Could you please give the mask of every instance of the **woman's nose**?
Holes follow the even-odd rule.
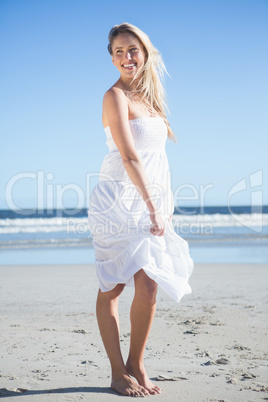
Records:
[[[127,51],[125,55],[125,56],[127,59],[131,59],[131,55],[129,51]]]

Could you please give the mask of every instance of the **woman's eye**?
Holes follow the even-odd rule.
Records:
[[[131,48],[130,51],[136,51],[139,49],[135,48]],[[122,52],[122,50],[117,50],[116,54],[117,52],[117,54]]]

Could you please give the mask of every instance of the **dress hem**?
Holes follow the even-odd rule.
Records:
[[[174,236],[176,237],[176,241],[180,240],[182,249],[178,249],[177,254],[174,254],[174,250],[167,250],[161,249],[161,253],[159,253],[159,245],[153,243],[154,234],[135,243],[130,245],[114,259],[102,261],[95,260],[96,271],[99,281],[99,289],[103,292],[107,292],[112,290],[119,284],[124,284],[125,286],[134,287],[134,276],[141,268],[153,280],[158,284],[160,288],[170,296],[174,301],[179,302],[184,295],[193,293],[188,282],[194,267],[193,261],[189,255],[188,243],[174,232],[172,236],[168,235],[167,241],[171,244],[175,242]],[[188,258],[185,258],[185,252]],[[161,258],[157,257],[161,254]],[[116,283],[114,280],[116,277]]]

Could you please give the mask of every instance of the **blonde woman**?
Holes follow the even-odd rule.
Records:
[[[188,243],[175,233],[171,219],[174,210],[174,206],[170,183],[169,168],[165,147],[167,138],[175,141],[175,136],[171,129],[165,113],[165,95],[161,79],[166,70],[160,54],[143,31],[127,22],[112,28],[109,34],[108,50],[120,76],[116,83],[104,94],[102,120],[107,139],[109,151],[102,164],[99,181],[92,191],[88,211],[88,220],[95,252],[95,262],[99,285],[96,310],[99,329],[111,366],[111,387],[120,394],[131,396],[141,396],[160,393],[161,389],[150,380],[143,363],[144,352],[156,308],[156,297],[158,285],[178,303],[182,296],[192,291],[188,283],[193,267],[193,261],[190,257]],[[125,364],[120,349],[118,306],[119,297],[126,285],[136,287],[130,313],[131,329],[129,354]]]

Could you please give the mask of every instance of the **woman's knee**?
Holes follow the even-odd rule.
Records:
[[[113,300],[118,298],[123,291],[125,286],[124,284],[117,284],[111,291],[103,292],[100,290],[99,289],[98,295],[98,299],[100,298],[109,300]]]
[[[139,296],[141,298],[148,303],[154,304],[156,302],[156,298],[158,286],[156,282],[150,278],[142,271],[144,274],[141,273],[135,282],[135,291]]]

